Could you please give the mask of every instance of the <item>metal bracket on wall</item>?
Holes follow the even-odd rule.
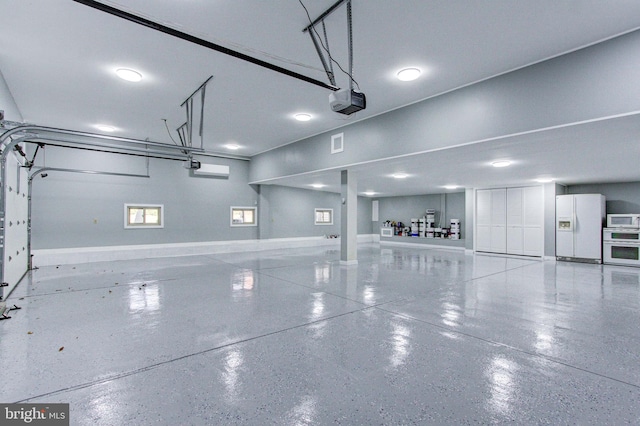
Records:
[[[3,120],[0,120],[0,129],[11,129],[20,126],[24,125],[25,123],[18,122],[6,120],[1,119]]]
[[[12,319],[11,318],[11,316],[7,315],[8,312],[23,309],[14,304],[13,307],[9,308],[6,307],[6,304],[2,303],[1,305],[0,303],[0,320]]]

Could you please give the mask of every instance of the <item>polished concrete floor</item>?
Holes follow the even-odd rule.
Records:
[[[0,388],[0,402],[70,402],[72,425],[141,425],[150,424],[217,425],[235,424],[266,425],[493,424],[640,424],[640,269],[466,254],[454,251],[383,247],[372,244],[359,247],[359,266],[340,267],[338,251],[316,248],[46,267],[30,273],[7,301],[23,307],[9,320],[0,322],[0,350],[3,384]]]

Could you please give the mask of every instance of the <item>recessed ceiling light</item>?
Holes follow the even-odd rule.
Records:
[[[376,192],[372,191],[367,191],[362,194],[369,196],[372,196],[376,194]]]
[[[404,173],[395,173],[397,174],[393,174],[392,177],[398,179],[404,179],[408,177],[408,175]]]
[[[534,180],[539,183],[549,183],[554,181],[554,179],[552,178],[537,178],[539,179]]]
[[[311,115],[306,113],[298,113],[294,115],[294,118],[298,121],[307,121],[311,120]]]
[[[134,70],[125,68],[120,68],[116,70],[116,74],[122,79],[133,82],[138,82],[142,80],[142,75],[138,72]]]
[[[398,71],[396,75],[399,80],[404,81],[412,81],[418,78],[421,74],[421,70],[417,68],[413,67],[409,68],[406,68],[399,71]]]
[[[98,124],[98,125],[94,126],[99,130],[105,132],[113,132],[116,130],[115,127],[107,125]]]
[[[511,161],[503,160],[499,161],[496,161],[491,163],[492,166],[495,167],[499,168],[503,167],[507,167],[511,165]]]
[[[241,147],[239,145],[235,144],[228,144],[224,145],[225,148],[231,150],[237,150]]]
[[[449,190],[453,190],[458,188],[458,186],[456,185],[445,185],[444,188]]]
[[[313,186],[311,187],[318,189],[325,187],[327,185],[321,184],[312,184],[309,186]]]

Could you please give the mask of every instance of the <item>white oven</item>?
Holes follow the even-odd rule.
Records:
[[[624,228],[605,228],[603,231],[603,259],[605,264],[612,264],[636,266],[640,266],[640,229]]]

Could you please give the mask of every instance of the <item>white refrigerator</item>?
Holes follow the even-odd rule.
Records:
[[[574,195],[564,195],[556,196],[556,256],[558,260],[573,260],[598,263],[602,263],[602,230],[606,217],[606,204],[605,197],[600,194],[576,194]]]

